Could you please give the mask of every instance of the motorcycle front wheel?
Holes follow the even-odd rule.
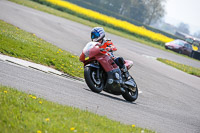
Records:
[[[94,92],[99,93],[103,90],[104,84],[103,80],[101,75],[98,76],[100,77],[98,80],[97,75],[97,69],[92,67],[85,67],[84,70],[84,76],[86,83],[90,89]]]
[[[134,81],[136,85],[136,87],[128,86],[129,87],[125,89],[125,93],[122,94],[122,95],[124,98],[126,100],[130,102],[131,102],[135,101],[138,97],[138,90],[136,82]]]

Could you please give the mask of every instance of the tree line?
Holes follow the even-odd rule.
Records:
[[[165,0],[64,0],[70,2],[85,8],[93,10],[106,15],[111,16],[115,18],[129,22],[137,26],[142,26],[149,30],[154,31],[152,32],[160,33],[168,37],[176,39],[178,37],[162,30],[157,29],[150,26],[148,25],[154,23],[161,19],[165,12],[164,10],[164,6]],[[152,8],[147,8],[150,7]],[[158,11],[161,10],[163,11]],[[150,14],[152,15],[147,15]]]
[[[82,0],[84,1],[101,8],[103,8],[112,12],[114,12],[121,15],[138,21],[144,24],[150,25],[150,24],[155,22],[164,16],[165,12],[164,6],[165,0]]]

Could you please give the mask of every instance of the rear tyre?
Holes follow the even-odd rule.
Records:
[[[124,98],[126,100],[130,102],[131,102],[135,101],[138,97],[138,90],[137,85],[135,82],[136,86],[137,87],[127,86],[129,87],[125,89],[125,93],[122,94],[122,95]]]
[[[97,74],[96,70],[98,69],[90,67],[85,67],[84,70],[84,77],[87,84],[90,89],[94,92],[99,93],[103,90],[104,84],[104,83],[101,76],[98,76],[101,78],[97,79],[97,75],[95,74]]]

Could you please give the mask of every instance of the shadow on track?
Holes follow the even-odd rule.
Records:
[[[97,94],[108,97],[109,98],[119,101],[126,103],[132,104],[136,105],[137,103],[130,102],[120,98],[116,97],[114,97],[118,95],[110,96],[112,95],[107,95],[110,93],[107,94],[103,93],[96,93],[87,88],[83,88],[84,90]]]

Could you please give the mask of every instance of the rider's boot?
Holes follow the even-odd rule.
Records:
[[[122,71],[124,74],[126,79],[129,80],[130,79],[130,75],[128,71],[126,66],[124,65],[122,69]]]

